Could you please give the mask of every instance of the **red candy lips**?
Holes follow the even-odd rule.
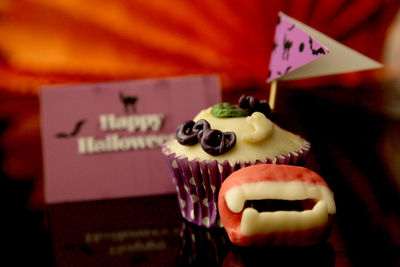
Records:
[[[219,211],[222,222],[232,243],[242,246],[255,245],[313,245],[327,239],[329,235],[333,216],[337,212],[332,192],[324,180],[317,174],[303,167],[269,164],[261,164],[243,168],[231,174],[223,183],[219,193],[218,204]]]

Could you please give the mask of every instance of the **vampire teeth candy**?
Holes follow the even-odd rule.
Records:
[[[219,192],[218,207],[222,222],[232,243],[240,246],[259,245],[313,245],[325,240],[329,235],[332,223],[333,216],[336,212],[335,204],[332,191],[319,175],[303,167],[269,164],[261,164],[243,168],[233,173],[224,181]],[[277,207],[270,206],[279,203]]]

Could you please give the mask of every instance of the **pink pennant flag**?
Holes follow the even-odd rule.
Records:
[[[328,54],[329,52],[327,48],[303,30],[292,20],[280,11],[278,19],[278,23],[275,30],[274,43],[273,50],[271,55],[270,62],[268,82],[277,79],[319,58]]]
[[[274,47],[270,57],[269,75],[267,82],[282,80],[291,80],[358,71],[374,69],[382,67],[382,64],[342,44],[311,27],[299,21],[280,12],[278,23],[276,27],[274,39]]]

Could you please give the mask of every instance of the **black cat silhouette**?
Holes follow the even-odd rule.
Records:
[[[138,99],[136,96],[130,96],[124,95],[121,91],[119,94],[120,99],[123,104],[125,112],[125,113],[129,113],[130,108],[132,112],[136,112],[136,103]]]
[[[286,39],[286,34],[284,37],[284,48],[282,56],[282,59],[287,60],[289,59],[289,52],[292,46],[293,42]]]

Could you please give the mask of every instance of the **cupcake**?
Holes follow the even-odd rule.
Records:
[[[268,104],[265,100],[259,101],[254,97],[242,95],[238,104],[220,103],[199,112],[195,118],[184,122],[177,127],[176,138],[168,141],[162,147],[162,151],[165,156],[171,175],[176,186],[179,205],[183,218],[190,222],[207,228],[222,227],[217,208],[218,193],[222,183],[231,173],[243,167],[262,163],[296,165],[303,165],[307,157],[311,144],[299,136],[282,129],[271,121],[271,111]]]

